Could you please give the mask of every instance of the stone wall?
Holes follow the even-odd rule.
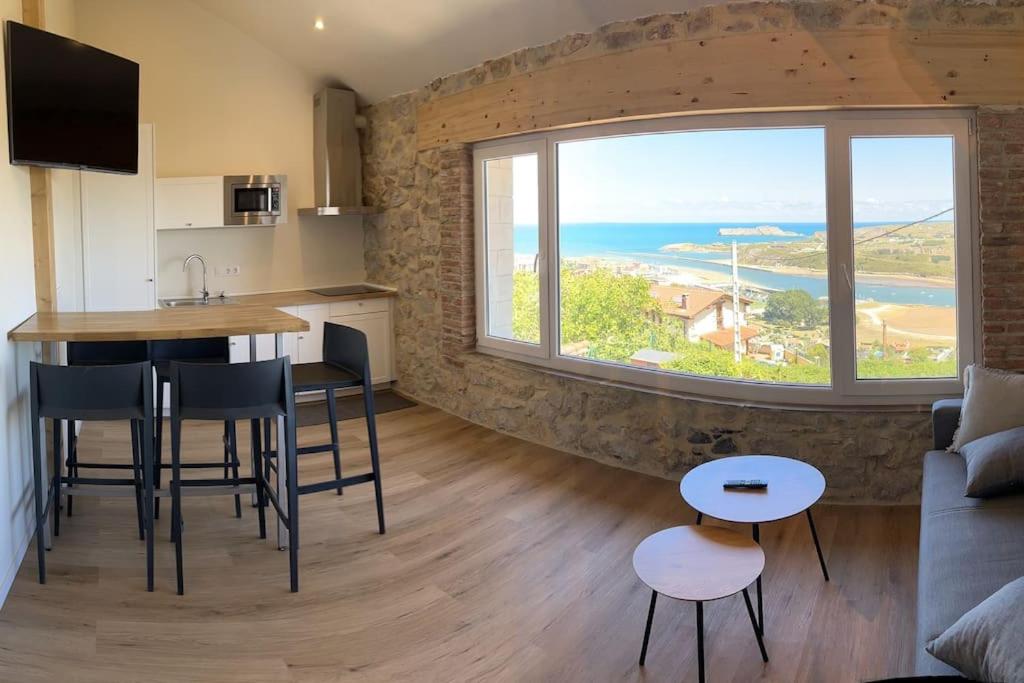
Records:
[[[745,452],[791,454],[821,467],[829,482],[828,498],[835,501],[913,502],[917,499],[921,456],[931,442],[928,409],[831,411],[750,407],[665,395],[542,371],[527,365],[473,352],[474,326],[472,170],[470,149],[463,144],[417,152],[416,107],[433,98],[598,51],[624,50],[640,42],[743,31],[770,31],[802,25],[827,30],[852,23],[914,27],[969,25],[1024,26],[1022,6],[959,5],[947,2],[842,2],[821,3],[745,3],[613,24],[589,34],[577,34],[548,45],[522,50],[369,107],[363,141],[365,202],[385,209],[364,223],[367,279],[397,287],[396,366],[398,388],[414,398],[495,430],[611,464],[674,479],[709,457]],[[1024,277],[998,249],[1024,250],[1024,219],[1020,219],[1021,158],[1016,130],[1024,113],[991,111],[980,116],[984,140],[1003,143],[995,161],[994,148],[982,145],[983,201],[986,263],[1005,275],[986,277],[986,307],[1000,297],[1003,302],[986,314],[986,359],[1003,359],[1006,367],[1024,367],[1021,318],[1011,311],[1014,300],[1024,305]],[[1004,199],[992,182],[1017,187]],[[751,65],[751,87],[757,87],[756,67]]]

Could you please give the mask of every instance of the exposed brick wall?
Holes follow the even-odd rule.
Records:
[[[476,346],[475,321],[474,212],[472,150],[469,145],[453,145],[440,149],[439,161],[440,226],[441,232],[440,291],[442,310],[442,353],[449,359]]]
[[[983,356],[985,365],[1010,370],[1024,371],[1024,108],[1012,111],[981,110],[978,118],[979,190],[981,246]]]

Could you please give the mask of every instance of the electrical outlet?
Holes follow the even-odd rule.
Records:
[[[232,277],[240,275],[241,269],[239,265],[230,265],[224,266],[221,270],[223,276]]]

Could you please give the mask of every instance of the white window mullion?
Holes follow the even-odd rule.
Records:
[[[559,274],[560,266],[558,220],[557,145],[553,140],[545,139],[545,162],[546,182],[541,189],[544,197],[545,209],[540,239],[545,246],[541,258],[544,275],[543,285],[545,293],[542,303],[545,327],[542,331],[542,344],[546,344],[547,359],[555,359],[560,352],[560,303]]]
[[[970,132],[970,122],[963,120],[963,128],[955,138],[954,149],[954,174],[956,185],[955,219],[957,228],[956,259],[956,279],[959,377],[963,378],[964,367],[980,360],[982,322],[981,317],[981,297],[982,289],[980,267],[980,240],[979,227],[974,219],[976,190],[973,170],[977,168],[974,155],[974,147]]]
[[[827,170],[827,233],[829,269],[829,294],[832,378],[833,389],[840,395],[845,395],[852,387],[855,375],[855,336],[856,321],[853,286],[854,270],[852,239],[852,209],[851,205],[849,133],[843,122],[833,121],[826,126]]]

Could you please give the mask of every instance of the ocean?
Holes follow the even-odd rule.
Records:
[[[559,229],[559,249],[561,257],[577,257],[590,256],[633,260],[654,265],[676,266],[713,273],[730,273],[731,266],[709,262],[728,257],[724,253],[661,252],[660,248],[667,244],[682,243],[706,244],[736,240],[740,243],[796,241],[826,229],[825,223],[785,223],[764,221],[748,223],[584,223],[562,224]],[[922,285],[909,281],[905,283],[856,283],[857,300],[899,304],[920,304],[955,307],[955,290],[948,286]],[[802,289],[817,298],[827,296],[827,278],[823,275],[807,275],[779,273],[740,266],[740,281],[753,286],[777,290]],[[762,225],[773,225],[785,231],[798,233],[798,237],[756,236],[725,237],[718,234],[721,227],[756,227]],[[518,226],[514,230],[514,251],[518,254],[533,254],[537,252],[537,226]],[[893,224],[897,221],[856,224],[855,229]]]

